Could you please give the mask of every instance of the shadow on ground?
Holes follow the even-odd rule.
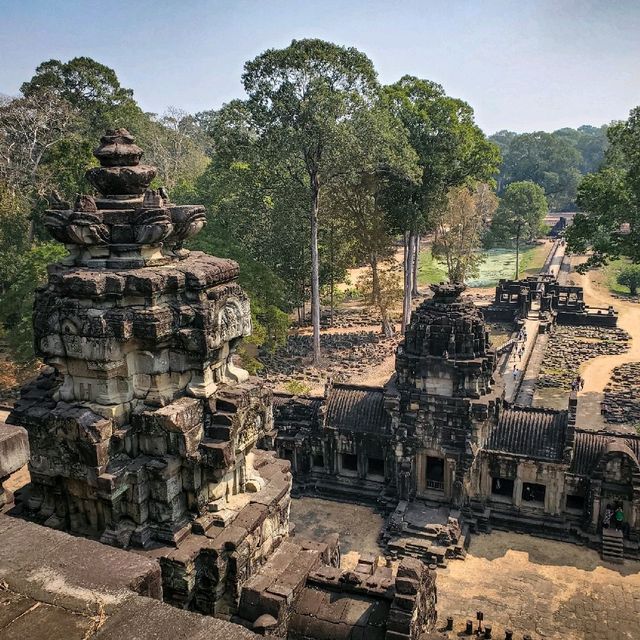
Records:
[[[534,537],[528,535],[503,532],[494,532],[490,534],[473,535],[469,549],[469,553],[476,557],[492,561],[504,557],[510,551],[523,552],[527,554],[529,563],[540,565],[556,567],[570,566],[585,571],[593,571],[600,567],[616,572],[623,576],[631,575],[640,572],[640,562],[627,560],[621,565],[608,563],[603,561],[597,551],[580,545]]]

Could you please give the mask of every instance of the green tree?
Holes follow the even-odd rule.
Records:
[[[36,68],[35,75],[21,86],[21,93],[27,98],[45,93],[52,93],[68,103],[83,115],[87,134],[92,138],[103,134],[106,128],[126,127],[135,134],[139,133],[139,124],[148,120],[133,98],[133,91],[121,86],[114,70],[88,57],[78,57],[65,62],[53,59],[42,63]]]
[[[621,270],[617,277],[618,284],[628,287],[630,290],[631,295],[637,295],[637,291],[640,286],[640,265],[628,265]]]
[[[280,286],[277,294],[268,290],[259,293],[272,297],[282,310],[289,311],[298,308],[300,317],[308,292],[310,264],[308,245],[308,192],[304,186],[292,179],[285,163],[274,157],[270,148],[264,144],[254,127],[245,101],[236,100],[217,111],[198,114],[197,120],[209,136],[211,161],[202,175],[196,180],[190,201],[202,202],[207,207],[208,224],[195,240],[195,244],[214,242],[224,254],[238,259],[243,270],[245,256],[269,269]],[[241,253],[235,250],[240,247],[245,250]]]
[[[248,104],[257,129],[269,144],[275,156],[286,162],[292,177],[307,189],[309,202],[312,319],[313,329],[313,360],[318,365],[320,361],[320,283],[318,237],[321,191],[354,160],[350,151],[354,140],[351,125],[352,118],[374,96],[377,89],[376,73],[370,60],[356,49],[342,47],[316,39],[293,41],[290,46],[281,50],[270,49],[245,65],[243,84],[249,96]]]
[[[434,228],[436,213],[440,210],[449,189],[471,181],[489,181],[497,170],[500,158],[498,148],[487,140],[480,128],[475,124],[473,109],[464,101],[447,96],[441,86],[433,82],[406,75],[401,80],[385,89],[391,110],[407,130],[410,143],[417,154],[421,175],[417,184],[401,176],[390,183],[386,193],[387,204],[395,229],[404,235],[405,252],[404,269],[403,328],[408,323],[411,309],[414,268],[417,258],[417,235]]]
[[[580,183],[578,191],[578,203],[583,213],[577,214],[567,232],[568,249],[577,253],[590,252],[588,260],[579,267],[582,272],[606,264],[609,260],[624,256],[630,258],[635,263],[640,263],[640,107],[636,107],[630,113],[628,120],[609,126],[607,133],[609,143],[604,166],[597,172],[585,176]]]
[[[417,155],[409,143],[407,133],[397,118],[393,117],[384,100],[377,100],[371,108],[360,112],[354,119],[357,143],[360,147],[357,154],[360,161],[357,165],[349,167],[335,182],[328,195],[329,217],[340,222],[345,235],[352,240],[349,245],[352,256],[358,264],[366,263],[371,270],[370,295],[371,306],[376,308],[381,315],[383,332],[388,336],[394,334],[388,312],[395,294],[391,292],[393,286],[382,287],[383,276],[380,270],[381,263],[392,258],[395,251],[395,240],[382,193],[389,180],[402,176],[409,184],[417,182],[420,176]],[[391,278],[385,278],[386,285],[396,277]]]
[[[576,189],[581,175],[597,170],[602,164],[607,143],[606,127],[581,126],[577,129],[565,128],[549,133],[542,131],[520,134],[508,131],[500,131],[489,138],[500,147],[503,160],[497,179],[500,194],[510,182],[530,180],[541,186],[544,190],[551,208],[555,210],[574,209],[576,205]]]
[[[548,211],[548,206],[543,189],[532,181],[523,181],[509,184],[503,194],[491,224],[491,231],[495,242],[513,242],[516,249],[516,260],[515,279],[519,279],[519,257],[521,242],[526,241],[532,241],[537,237],[542,223]]]
[[[55,242],[48,242],[35,245],[22,253],[14,253],[12,265],[7,274],[11,279],[11,286],[4,290],[0,307],[0,323],[3,328],[3,333],[14,358],[19,364],[30,364],[34,361],[33,342],[33,329],[32,320],[35,288],[43,283],[46,279],[48,265],[64,257],[66,252],[63,246]]]

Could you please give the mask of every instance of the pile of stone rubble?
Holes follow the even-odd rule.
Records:
[[[605,388],[604,407],[605,422],[617,424],[631,424],[636,425],[640,423],[640,362],[633,362],[624,364],[614,369],[610,381]]]
[[[380,334],[370,331],[362,331],[350,333],[338,333],[321,335],[321,345],[323,357],[330,363],[325,370],[325,375],[331,376],[335,381],[345,380],[356,374],[365,372],[373,366],[380,364],[383,360],[392,355],[397,345],[397,339],[384,337]],[[274,352],[263,351],[259,356],[265,367],[259,374],[271,383],[281,383],[292,379],[314,382],[319,375],[317,371],[310,363],[312,351],[312,337],[308,335],[289,336],[286,344]]]
[[[572,326],[557,326],[549,339],[537,384],[538,388],[547,388],[551,387],[569,390],[581,364],[586,361],[601,355],[616,355],[628,351],[630,337],[623,329],[606,327]]]

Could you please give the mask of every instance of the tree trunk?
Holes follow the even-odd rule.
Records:
[[[417,233],[414,238],[414,251],[412,273],[412,295],[416,297],[419,293],[418,286],[418,263],[420,247],[420,237]]]
[[[519,278],[519,253],[520,233],[520,229],[518,228],[516,236],[516,256],[515,275],[515,279],[518,280]]]
[[[405,232],[404,237],[404,260],[403,303],[402,326],[403,333],[410,322],[412,303],[412,283],[413,261],[414,252],[413,249],[413,232]]]
[[[329,239],[330,247],[330,311],[330,327],[333,327],[334,319],[334,264],[333,227],[333,223],[330,226],[330,235]]]
[[[370,256],[370,264],[372,271],[372,296],[374,304],[376,305],[381,315],[381,319],[382,331],[385,337],[392,337],[394,334],[393,328],[389,318],[388,310],[381,294],[379,277],[377,256],[374,254]]]
[[[312,199],[310,216],[311,238],[311,311],[313,331],[313,365],[317,367],[320,366],[321,351],[320,346],[320,305],[319,272],[318,233],[319,184],[317,176],[313,176],[312,181]]]

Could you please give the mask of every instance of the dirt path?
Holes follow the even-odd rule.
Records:
[[[613,305],[619,313],[618,326],[631,335],[630,350],[622,354],[596,357],[582,364],[580,368],[580,375],[585,379],[585,384],[579,396],[577,422],[579,427],[596,429],[605,428],[611,429],[615,427],[605,423],[600,412],[601,403],[604,397],[604,389],[610,380],[613,369],[625,363],[640,361],[640,305],[612,297],[606,290],[594,284],[592,271],[583,275],[572,271],[571,278],[578,285],[583,287],[585,301],[588,305],[606,307]],[[615,426],[616,430],[634,432],[633,427]]]

